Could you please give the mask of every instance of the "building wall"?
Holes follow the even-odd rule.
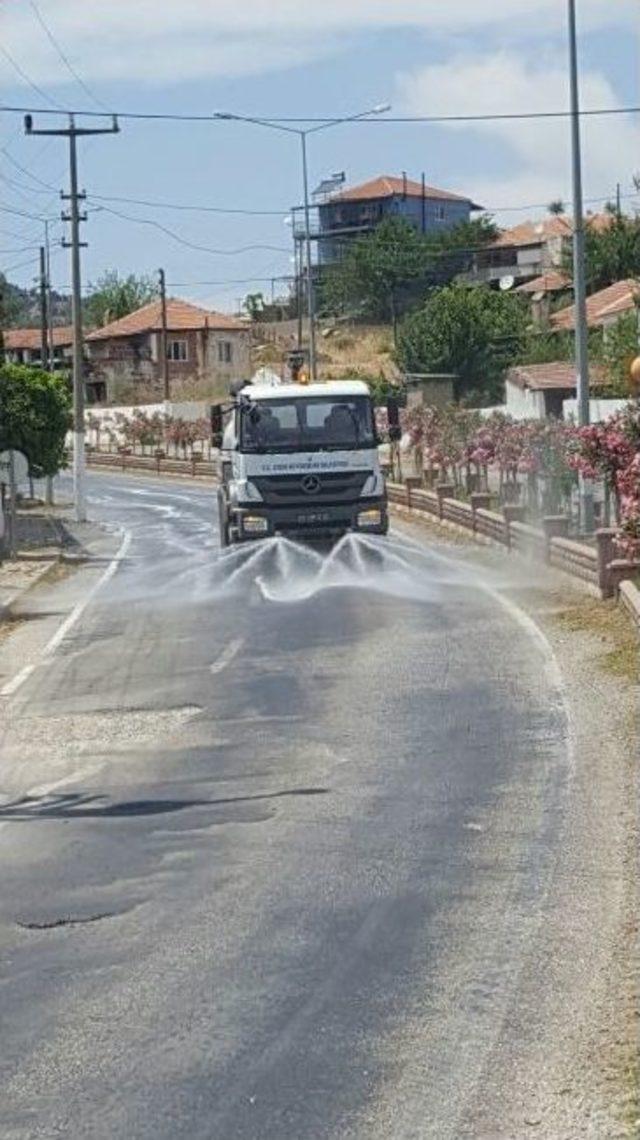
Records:
[[[167,333],[167,349],[174,354],[168,360],[169,389],[178,393],[185,388],[201,385],[209,387],[213,395],[219,389],[223,395],[232,381],[250,376],[250,334],[248,330],[225,330],[202,329]],[[112,402],[140,399],[146,401],[163,398],[163,371],[160,357],[161,337],[158,332],[132,337],[87,342],[90,365],[87,387],[97,395],[99,402]]]
[[[545,412],[544,392],[532,391],[528,389],[522,389],[517,385],[507,380],[505,386],[505,412],[515,420],[536,419],[545,419]]]
[[[334,262],[344,255],[347,242],[363,235],[362,225],[368,227],[370,231],[388,217],[397,217],[406,220],[418,230],[422,230],[422,199],[395,195],[389,198],[368,201],[327,203],[319,207],[319,225],[321,234],[328,234],[334,229],[354,227],[353,236],[343,233],[336,240],[325,239],[318,242],[318,260],[321,265]],[[433,234],[448,230],[470,218],[470,203],[466,201],[438,200],[425,198],[425,232]]]

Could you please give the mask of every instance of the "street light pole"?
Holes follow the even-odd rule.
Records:
[[[329,128],[358,121],[390,110],[390,104],[380,104],[368,110],[349,116],[331,119],[308,128],[299,128],[266,119],[227,112],[214,112],[214,118],[220,120],[249,123],[289,134],[299,135],[301,143],[302,173],[305,228],[304,238],[307,284],[307,301],[309,325],[309,353],[310,375],[312,381],[317,380],[317,366],[315,312],[315,298],[313,282],[311,247],[310,210],[308,179],[307,136]]]
[[[569,63],[570,67],[570,93],[573,200],[573,262],[575,349],[578,419],[580,426],[587,426],[590,421],[590,396],[585,261],[585,232],[583,203],[580,121],[576,15],[575,0],[568,0]],[[594,518],[592,481],[580,476],[580,513],[582,530],[589,534],[592,530]]]
[[[316,341],[315,330],[315,299],[312,269],[310,223],[310,214],[306,136],[306,132],[300,132],[303,179],[303,191],[305,226],[305,243],[307,286],[307,302],[309,325],[309,353],[310,375],[313,382],[317,379]]]

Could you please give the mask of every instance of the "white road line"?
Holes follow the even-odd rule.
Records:
[[[0,696],[5,697],[11,696],[22,684],[35,669],[35,665],[31,664],[24,667],[0,689]]]
[[[107,568],[82,601],[77,604],[56,632],[42,650],[41,656],[45,659],[52,655],[81,616],[102,587],[115,575],[121,562],[126,555],[132,539],[132,534],[131,530],[126,530],[119,549]]]
[[[210,666],[210,672],[213,674],[218,674],[231,663],[244,644],[244,638],[238,638],[231,641],[222,651],[219,656]]]
[[[51,657],[99,591],[116,573],[129,548],[132,538],[131,530],[125,530],[121,544],[117,552],[103,573],[87,594],[83,600],[76,605],[55,633],[46,644],[40,654],[41,660],[46,660]],[[12,696],[36,669],[35,663],[24,667],[19,673],[6,683],[0,691],[0,696]]]

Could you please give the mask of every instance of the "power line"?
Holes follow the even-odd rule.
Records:
[[[569,110],[552,111],[420,116],[379,116],[375,118],[357,120],[357,125],[370,125],[424,123],[430,124],[449,123],[566,119],[572,117]],[[109,111],[120,119],[127,120],[182,122],[221,122],[215,112],[205,114],[189,113]],[[78,108],[69,112],[67,108],[35,108],[26,106],[0,105],[0,111],[8,113],[34,113],[51,115],[62,111],[87,118],[104,117],[102,112]],[[262,123],[281,124],[307,124],[340,122],[332,116],[316,117],[272,116],[268,117],[260,115]],[[581,117],[613,116],[640,113],[640,106],[633,106],[583,109],[579,112]]]
[[[69,72],[81,88],[98,107],[110,114],[110,109],[95,95],[75,69],[64,52],[62,48],[44,19],[34,0],[30,0],[30,6],[38,22],[63,63]]]
[[[0,205],[0,212],[28,218],[42,222],[46,220],[55,220],[58,215],[50,215],[38,214],[10,207]]]
[[[38,86],[10,54],[1,44],[0,46],[0,52],[18,75],[25,82],[51,106],[58,113],[65,110],[50,97],[42,88]],[[40,113],[54,113],[46,109],[38,108],[34,110]]]
[[[238,255],[243,253],[263,250],[284,253],[290,253],[289,247],[280,247],[268,244],[252,244],[232,249],[221,249],[208,247],[192,242],[152,219],[135,217],[123,213],[110,207],[102,206],[93,207],[92,212],[106,212],[129,222],[150,226],[162,232],[180,244],[197,251],[223,256],[230,255]],[[93,195],[86,195],[89,201],[93,200]]]
[[[273,210],[265,210],[236,208],[165,202],[117,196],[109,196],[92,193],[91,197],[99,201],[118,202],[143,206],[151,208],[219,214],[233,214],[245,216],[268,216],[281,217],[289,213],[289,209]]]
[[[5,156],[14,167],[20,172],[30,178],[40,186],[57,194],[59,190],[53,184],[46,182],[20,163],[11,155],[5,146],[0,149]],[[38,156],[39,158],[43,152],[51,146],[53,140],[49,140],[43,147]]]

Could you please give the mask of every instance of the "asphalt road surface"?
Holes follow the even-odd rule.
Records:
[[[529,620],[492,590],[478,587],[465,567],[404,537],[344,541],[336,552],[305,551],[278,540],[219,555],[213,493],[207,486],[96,474],[90,480],[90,513],[115,529],[98,564],[42,588],[29,605],[39,613],[11,636],[0,655],[35,653],[36,667],[2,698],[0,963],[0,1135],[6,1140],[62,1136],[82,1140],[154,1140],[495,1139],[506,1134],[499,1119],[485,1123],[493,1088],[504,1087],[527,1030],[522,991],[545,922],[572,762],[562,687],[548,649]]]

